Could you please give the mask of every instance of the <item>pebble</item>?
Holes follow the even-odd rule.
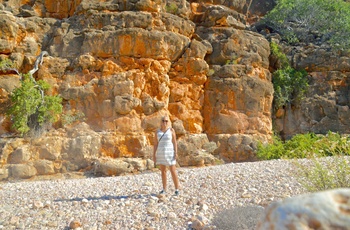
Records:
[[[151,230],[166,229],[217,229],[212,220],[223,211],[239,207],[255,205],[259,207],[265,207],[274,201],[306,192],[293,176],[293,164],[287,160],[272,160],[255,162],[235,163],[197,168],[178,168],[178,174],[181,184],[180,195],[175,197],[170,172],[168,172],[168,189],[165,195],[158,194],[161,189],[161,179],[159,171],[155,171],[126,176],[73,179],[59,179],[34,181],[0,182],[0,229],[108,229],[147,229]]]

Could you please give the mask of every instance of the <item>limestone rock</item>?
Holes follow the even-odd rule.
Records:
[[[132,172],[135,168],[131,164],[121,159],[98,159],[95,163],[94,167],[94,171],[95,175],[110,176],[114,176],[121,175],[123,174]]]
[[[77,220],[72,220],[74,221],[71,221],[69,225],[69,229],[77,229],[81,227],[82,227],[82,226],[81,222]]]
[[[0,53],[8,54],[12,52],[17,44],[17,37],[19,36],[20,26],[16,23],[16,19],[12,14],[8,13],[5,11],[0,11],[0,18],[1,18],[0,22],[0,26],[2,29],[0,35]]]
[[[206,135],[185,135],[182,139],[178,141],[178,160],[179,165],[184,166],[191,166],[189,165],[198,166],[213,165],[219,160],[213,155],[212,155],[217,147],[215,143],[209,141]],[[206,151],[204,148],[210,149],[210,151]],[[209,143],[211,146],[211,148],[208,148]]]
[[[15,164],[10,166],[9,171],[10,177],[14,178],[27,179],[32,177],[36,175],[37,173],[37,171],[34,166],[29,165],[25,164]]]
[[[34,167],[35,167],[37,171],[37,175],[48,175],[53,174],[55,173],[54,166],[53,162],[48,160],[39,160],[34,163]]]
[[[350,216],[348,211],[350,207],[350,189],[337,189],[327,191],[303,195],[287,199],[277,203],[271,204],[266,210],[261,221],[257,225],[257,230],[272,229],[277,229],[281,230],[286,229],[294,229],[298,230],[305,229],[349,229],[350,223]]]
[[[29,147],[30,146],[24,146],[22,147],[21,147],[12,152],[8,158],[8,163],[13,164],[18,164],[25,163],[29,161],[31,157],[31,153]]]
[[[38,0],[34,2],[26,1],[8,1],[1,3],[0,20],[3,29],[0,33],[0,60],[9,59],[15,63],[19,72],[26,73],[33,68],[37,55],[44,50],[49,53],[34,76],[37,80],[43,79],[53,86],[46,92],[50,95],[60,95],[63,99],[64,112],[49,132],[40,138],[29,140],[30,157],[15,160],[13,152],[20,148],[17,141],[0,140],[2,151],[0,162],[34,165],[38,174],[81,170],[89,172],[95,159],[112,158],[110,162],[101,160],[100,175],[111,175],[145,170],[151,163],[154,131],[159,127],[160,116],[168,114],[176,131],[179,143],[179,165],[204,165],[215,164],[220,158],[230,161],[252,160],[255,140],[266,139],[272,134],[271,108],[273,91],[269,69],[269,43],[264,37],[247,29],[250,18],[254,18],[253,11],[262,16],[269,4],[246,1],[203,1],[191,2],[180,0],[169,1],[161,0],[106,0],[48,1]],[[19,77],[15,72],[0,72],[0,107],[6,108],[9,94],[19,83]],[[10,118],[5,119],[5,111],[0,110],[0,134],[6,135],[12,132]],[[340,118],[345,121],[348,114],[346,107],[338,109]],[[143,158],[139,161],[134,160],[117,162],[115,158],[137,158]],[[342,59],[339,69],[345,69],[347,59]],[[307,63],[303,56],[295,55],[295,59]],[[344,99],[341,106],[346,106]]]
[[[8,178],[9,176],[9,169],[7,168],[0,168],[0,180],[4,180]]]

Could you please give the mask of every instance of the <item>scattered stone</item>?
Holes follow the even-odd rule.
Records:
[[[75,220],[74,220],[70,222],[69,227],[71,229],[77,229],[81,227],[82,225],[79,221]]]
[[[44,206],[44,205],[41,201],[35,200],[33,203],[33,208],[38,209],[45,207]]]
[[[188,228],[199,229],[231,229],[222,227],[219,217],[226,217],[221,211],[249,205],[253,202],[259,202],[267,206],[273,201],[281,200],[284,194],[296,195],[305,192],[300,188],[300,184],[291,176],[288,176],[293,166],[289,161],[267,161],[238,164],[229,164],[199,168],[179,168],[179,179],[181,179],[181,196],[173,196],[174,188],[169,175],[168,192],[164,195],[159,195],[153,191],[160,191],[161,179],[159,171],[117,177],[79,178],[52,180],[2,183],[0,191],[0,224],[5,229],[41,229],[45,228],[60,229],[87,229],[91,230],[108,228],[119,229],[184,229]],[[258,214],[264,207],[260,207],[247,211],[242,210],[223,220],[233,226],[233,222],[228,222],[236,216],[235,223],[241,224],[236,229],[248,229],[243,226],[251,226],[258,221]],[[250,199],[242,198],[242,194],[255,194]],[[275,173],[265,172],[267,167]],[[206,187],[199,187],[205,183]],[[149,190],[143,188],[147,186]]]

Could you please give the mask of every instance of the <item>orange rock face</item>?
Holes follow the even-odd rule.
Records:
[[[0,56],[17,61],[19,70],[27,72],[33,67],[36,56],[43,50],[50,52],[34,77],[48,81],[52,86],[49,94],[60,94],[63,99],[64,113],[55,127],[62,130],[62,145],[55,150],[64,156],[62,162],[57,162],[57,170],[88,167],[88,158],[109,157],[149,157],[152,153],[153,133],[159,126],[160,117],[165,114],[169,115],[180,140],[187,141],[187,137],[193,135],[207,135],[208,140],[220,145],[215,152],[213,147],[210,153],[229,161],[253,160],[256,140],[267,140],[272,135],[271,108],[273,91],[268,60],[270,51],[268,41],[258,34],[245,30],[245,18],[244,5],[227,4],[226,8],[204,2],[181,5],[175,2],[176,8],[170,8],[165,1],[36,1],[34,5],[27,1],[21,4],[27,4],[25,13],[35,15],[22,23],[17,23],[20,19],[10,12],[0,13],[4,27],[0,35]],[[213,162],[187,155],[196,154],[194,149],[191,153],[178,153],[184,162]],[[86,124],[84,138],[70,135],[70,129],[80,124]],[[81,164],[75,163],[67,153],[74,150],[80,154]],[[86,152],[89,146],[96,146],[96,154],[90,155]],[[9,132],[8,126],[4,121],[1,133]],[[64,115],[74,121],[70,124],[64,123]],[[9,80],[0,83],[0,88],[4,89]],[[81,143],[84,148],[75,147],[73,143]],[[74,167],[65,161],[72,160]],[[203,143],[195,148],[202,149]]]

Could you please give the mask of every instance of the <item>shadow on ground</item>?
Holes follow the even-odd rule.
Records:
[[[258,222],[261,218],[264,212],[264,208],[260,206],[248,206],[244,207],[239,207],[225,210],[217,213],[213,220],[212,224],[216,226],[220,230],[254,230]]]

